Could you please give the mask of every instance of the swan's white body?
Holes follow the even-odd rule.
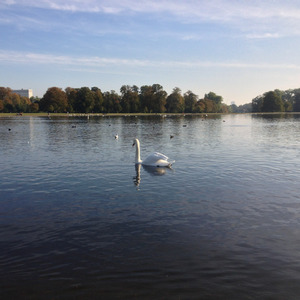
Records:
[[[143,160],[141,160],[140,155],[140,143],[138,139],[135,139],[133,143],[133,147],[135,144],[136,148],[135,163],[137,164],[141,164],[146,166],[161,167],[171,167],[171,165],[176,161],[170,161],[168,157],[163,154],[156,152],[155,152],[151,154]]]

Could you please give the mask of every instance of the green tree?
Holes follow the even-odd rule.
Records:
[[[198,96],[193,93],[193,92],[189,90],[184,94],[185,110],[186,113],[193,113],[195,111],[197,102],[198,100]]]
[[[220,112],[223,113],[229,113],[230,109],[230,106],[227,105],[223,103],[221,105]]]
[[[39,106],[38,102],[34,102],[36,103],[32,103],[29,107],[29,112],[36,113],[39,111]]]
[[[104,112],[109,113],[117,113],[121,112],[122,108],[120,104],[120,96],[113,90],[109,92],[105,92],[103,95],[104,99]]]
[[[138,94],[138,90],[137,86],[135,86],[123,85],[120,90],[122,96],[121,97],[121,101],[122,111],[125,112],[130,113],[128,112],[135,113],[136,113],[140,111],[140,99]]]
[[[65,112],[67,108],[68,104],[68,101],[66,93],[60,88],[56,87],[50,87],[52,88],[48,88],[47,92],[44,95],[40,102],[40,111],[57,112]]]
[[[213,106],[214,106],[212,110],[212,112],[221,112],[222,103],[223,99],[222,96],[220,96],[216,94],[213,92],[209,92],[207,95],[206,93],[204,98],[205,100],[209,100],[213,101]]]
[[[262,112],[263,102],[263,96],[259,96],[255,97],[252,101],[252,112]]]
[[[20,104],[20,97],[18,94],[12,93],[12,91],[10,88],[0,87],[0,100],[2,100],[3,106],[2,112],[16,112],[16,105]]]
[[[196,106],[195,104],[194,111],[192,112],[198,113],[202,113],[206,111],[206,107],[204,99],[199,99],[201,100],[197,101]]]
[[[166,106],[165,108],[166,102],[167,92],[163,90],[163,88],[161,85],[157,84],[153,84],[152,87],[153,93],[153,103],[152,101],[153,107],[153,112],[156,113],[164,113],[166,110]]]
[[[22,97],[18,94],[17,93],[13,93],[11,89],[9,88],[0,87],[0,99],[2,102],[2,107],[3,105],[2,111],[5,112],[25,112],[29,111],[29,106],[31,105],[31,101],[26,97]]]
[[[73,111],[74,113],[74,106],[76,106],[77,93],[78,89],[70,88],[72,87],[67,87],[65,90],[65,92],[67,96],[68,102],[67,111],[72,113]]]
[[[103,106],[104,98],[103,100],[103,95],[100,89],[96,87],[92,87],[92,91],[94,96],[94,112],[100,113],[98,112],[103,112],[104,108]]]
[[[153,100],[152,102],[153,112],[158,113],[163,113],[166,111],[165,104],[166,106],[166,101],[167,93],[164,91],[162,86],[158,84],[154,84],[152,85],[153,95]]]
[[[238,113],[238,106],[234,103],[230,105],[230,112],[233,113]]]
[[[123,110],[122,109],[120,102],[120,97],[116,92],[112,90],[111,92],[111,96],[110,96],[112,100],[113,106],[113,112],[115,113],[119,113]]]
[[[166,101],[167,93],[164,91],[162,86],[158,84],[154,84],[151,86],[142,86],[140,89],[140,94],[141,108],[143,112],[145,112],[162,113],[166,111]]]
[[[282,100],[278,93],[275,92],[275,91],[271,91],[264,94],[262,109],[262,112],[283,112],[284,110],[284,108]]]
[[[148,113],[151,112],[151,103],[153,94],[152,89],[152,87],[148,85],[145,85],[140,88],[140,94],[139,94],[141,106],[142,112]]]
[[[184,112],[184,98],[181,94],[181,90],[177,87],[176,86],[173,90],[173,91],[166,99],[166,108],[167,112],[172,113],[179,113]]]
[[[33,95],[30,99],[31,103],[38,103],[40,100],[41,99],[37,96],[34,97]]]
[[[12,90],[10,88],[0,87],[0,100],[5,100],[8,96],[9,98],[9,96],[12,92]]]
[[[205,97],[203,101],[205,105],[205,109],[204,112],[209,113],[213,113],[217,112],[215,106],[215,102],[212,100],[206,98]]]
[[[276,89],[275,91],[282,100],[284,108],[284,111],[289,112],[293,111],[293,105],[294,95],[294,91],[291,89],[283,91]]]
[[[231,107],[231,112],[234,113],[251,113],[252,111],[252,103],[248,103],[243,105],[238,106],[234,104],[233,104],[229,107]]]
[[[300,112],[300,92],[299,92],[295,94],[293,107],[293,111],[296,112]]]
[[[81,87],[78,91],[77,90],[75,102],[73,107],[75,112],[84,113],[88,113],[92,112],[95,104],[95,101],[93,93],[88,87]]]
[[[15,111],[18,111],[20,109],[21,105],[21,97],[20,95],[15,93],[12,93],[8,96],[11,100],[11,102],[15,109]]]
[[[30,108],[31,103],[32,104],[29,98],[27,97],[20,97],[20,104],[18,105],[16,105],[16,111],[19,112],[29,112]]]

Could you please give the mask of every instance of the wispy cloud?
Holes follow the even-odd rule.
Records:
[[[262,34],[256,33],[251,33],[246,35],[247,38],[252,39],[274,39],[279,38],[282,36],[278,33],[271,33],[265,32],[267,33],[260,33]]]
[[[274,17],[300,19],[300,3],[296,0],[279,1],[267,0],[262,1],[258,0],[247,1],[233,0],[197,0],[199,1],[191,0],[182,1],[180,0],[142,0],[138,1],[134,0],[109,0],[87,0],[83,1],[73,0],[38,0],[6,0],[1,4],[8,6],[13,5],[17,6],[34,7],[57,10],[77,12],[86,12],[116,14],[127,12],[152,13],[168,13],[185,18],[196,16],[196,17],[209,20],[222,20],[224,21],[236,18],[241,19],[268,19]]]
[[[83,1],[75,0],[9,0],[5,0],[0,4],[0,8],[14,9],[19,7],[28,8],[36,8],[75,13],[87,13],[107,15],[116,15],[124,18],[144,14],[161,20],[167,18],[170,20],[184,24],[192,23],[197,24],[215,24],[232,27],[239,31],[243,32],[245,37],[250,38],[278,38],[279,36],[294,35],[300,35],[300,2],[296,0],[277,1],[271,0],[253,0],[249,1],[241,0],[184,0],[142,0],[138,1],[134,0],[87,0]],[[3,13],[2,22],[8,22],[8,19]],[[23,21],[29,24],[31,19]],[[188,39],[192,39],[191,35]]]
[[[35,53],[27,53],[12,51],[0,51],[0,61],[8,63],[35,64],[46,64],[68,66],[75,66],[88,67],[92,69],[99,67],[111,66],[134,68],[164,68],[168,69],[173,68],[180,68],[193,69],[202,67],[203,68],[232,68],[239,69],[243,68],[266,69],[300,69],[300,65],[290,64],[276,64],[232,62],[221,62],[201,61],[197,60],[193,61],[156,61],[144,60],[130,59],[110,58],[93,56],[95,57],[85,57],[65,56]]]
[[[104,66],[110,66],[114,65],[119,66],[150,66],[151,62],[145,60],[125,59],[116,58],[94,57],[80,57],[66,56],[46,54],[34,53],[26,53],[14,51],[0,51],[0,61],[5,62],[15,63],[32,64],[45,64],[68,65],[74,65],[95,67]]]

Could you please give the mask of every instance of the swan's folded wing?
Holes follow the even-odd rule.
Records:
[[[160,167],[169,167],[176,161],[169,161],[169,158],[161,153],[155,152],[151,154],[144,160],[143,160],[142,164],[144,165]]]
[[[154,152],[152,155],[156,157],[158,161],[159,159],[168,161],[169,158],[165,155],[158,152]]]

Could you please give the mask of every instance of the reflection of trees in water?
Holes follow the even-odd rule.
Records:
[[[253,114],[251,115],[253,119],[255,119],[264,121],[275,121],[279,119],[281,120],[283,119],[292,120],[296,119],[300,119],[300,114],[298,113],[259,113],[257,114]]]
[[[253,114],[252,117],[253,121],[252,132],[253,139],[257,142],[259,142],[270,145],[270,143],[284,146],[286,144],[291,144],[290,140],[294,140],[296,143],[295,134],[298,130],[298,126],[300,117],[300,114],[290,113],[272,113],[268,114]]]

